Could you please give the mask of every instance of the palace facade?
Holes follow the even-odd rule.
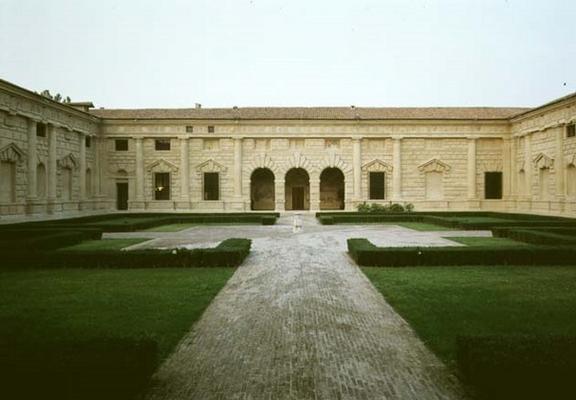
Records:
[[[255,210],[355,210],[359,203],[413,203],[416,210],[485,210],[542,213],[576,216],[576,93],[535,108],[376,108],[352,107],[239,108],[141,109],[128,110],[96,109],[89,102],[61,104],[0,79],[0,216],[15,216],[123,210],[146,211],[233,212]]]

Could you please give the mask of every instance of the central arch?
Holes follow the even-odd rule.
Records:
[[[292,168],[286,173],[285,180],[285,204],[286,210],[309,210],[310,206],[310,180],[307,171],[302,168]]]
[[[253,171],[250,180],[251,206],[251,210],[275,210],[275,178],[273,172],[267,168],[258,168]]]
[[[344,197],[345,187],[345,178],[343,172],[338,168],[330,167],[323,170],[320,176],[320,210],[340,210],[344,209],[345,201]]]

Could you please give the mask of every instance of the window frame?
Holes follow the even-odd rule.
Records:
[[[169,138],[156,138],[155,141],[155,151],[171,151],[171,139]],[[164,147],[166,148],[161,148]]]
[[[115,139],[115,151],[129,151],[129,140],[127,139]],[[124,146],[119,146],[120,143],[125,143],[125,147],[125,148],[119,148]]]
[[[369,200],[385,200],[386,198],[386,172],[380,171],[369,171],[368,174],[368,194]],[[373,195],[372,188],[373,190],[372,178],[373,174],[376,175],[382,175],[382,197],[373,197]]]
[[[484,200],[503,200],[503,175],[502,171],[484,171]],[[488,192],[488,176],[499,176],[499,184],[500,182],[499,188],[495,188],[498,189],[494,191],[494,195],[492,195],[492,191]]]
[[[36,137],[40,137],[45,138],[47,135],[47,125],[42,123],[37,123],[36,126]]]
[[[576,137],[576,123],[571,123],[566,125],[566,138],[572,138]]]
[[[207,129],[208,133],[215,133],[215,126],[208,126]]]
[[[171,200],[171,172],[155,172],[153,176],[154,176],[154,186],[153,184],[154,192],[154,200],[159,201],[167,201]],[[162,190],[158,190],[159,186],[158,185],[158,181],[160,176],[167,177],[167,180],[161,179],[165,182],[160,183],[166,183],[162,186]]]
[[[218,172],[204,172],[203,175],[203,200],[206,201],[220,201],[221,196],[220,179],[220,173]],[[207,175],[214,176],[216,177],[216,198],[209,198],[212,197],[208,195],[207,186]]]

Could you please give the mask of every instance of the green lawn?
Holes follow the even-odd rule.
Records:
[[[479,246],[502,247],[510,247],[525,246],[529,247],[533,246],[525,242],[521,242],[506,238],[492,237],[450,237],[446,239],[469,246]]]
[[[117,250],[121,250],[126,247],[136,244],[145,242],[152,239],[146,239],[133,238],[129,239],[113,239],[91,240],[86,240],[77,244],[71,246],[65,247],[60,248],[59,250],[71,251],[100,251]]]
[[[507,334],[545,334],[576,335],[576,266],[512,267],[459,267],[362,268],[366,275],[389,302],[411,325],[428,346],[450,365],[454,367],[455,355],[455,338],[460,335]]]
[[[396,225],[415,230],[420,231],[444,231],[453,230],[453,229],[443,226],[428,223],[414,222],[404,222],[396,224]]]
[[[120,250],[124,248],[129,246],[147,241],[152,239],[138,238],[129,238],[127,239],[113,239],[93,240],[89,240],[67,247],[62,248],[59,250],[72,251],[97,251]]]
[[[160,360],[167,356],[235,271],[231,268],[199,268],[195,269],[178,269],[98,270],[70,269],[64,270],[4,272],[0,273],[0,338],[18,338],[19,343],[32,344],[53,340],[78,341],[104,337],[136,338],[147,337],[155,340],[159,343]]]
[[[155,232],[176,232],[191,228],[195,226],[198,226],[200,224],[188,223],[173,223],[175,224],[170,224],[162,225],[142,230],[144,231]]]

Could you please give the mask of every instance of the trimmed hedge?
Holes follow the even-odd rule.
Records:
[[[365,239],[348,239],[348,251],[357,264],[363,266],[426,266],[449,265],[576,265],[576,249],[572,246],[555,246],[527,247],[523,246],[500,248],[477,246],[479,247],[377,247]]]
[[[250,252],[251,240],[231,238],[223,241],[217,246],[213,248],[181,249],[162,250],[152,249],[125,251],[84,251],[80,252],[63,250],[55,252],[30,253],[12,257],[6,265],[10,267],[55,268],[160,268],[170,267],[177,268],[202,267],[235,267],[241,264]]]
[[[574,229],[569,228],[565,230],[557,229],[551,229],[548,231],[544,231],[524,229],[516,229],[494,230],[493,231],[494,236],[505,237],[515,240],[538,245],[576,245],[576,236],[574,233]]]
[[[63,229],[93,228],[108,232],[127,232],[141,230],[155,227],[161,225],[183,223],[195,223],[199,224],[206,223],[243,223],[264,224],[269,225],[279,217],[279,213],[220,213],[210,214],[206,213],[188,214],[149,214],[141,213],[139,214],[115,214],[104,216],[96,216],[46,221],[32,222],[4,225],[0,226],[0,231],[16,229],[36,229],[40,228]],[[263,222],[266,217],[266,223]]]
[[[486,337],[461,337],[457,339],[457,361],[459,370],[465,382],[472,388],[479,399],[493,400],[506,399],[557,399],[572,398],[576,390],[576,337],[548,336],[488,336]]]
[[[3,383],[0,387],[0,398],[9,399],[84,399],[89,400],[114,399],[134,399],[143,393],[158,363],[158,344],[150,339],[98,339],[77,343],[55,341],[47,343],[31,345],[22,344],[13,339],[0,338],[0,375]]]
[[[84,240],[94,239],[99,240],[102,236],[102,231],[97,229],[76,229],[72,230],[50,229],[13,229],[4,231],[0,231],[0,249],[4,254],[23,253],[33,252],[33,253],[57,249],[60,247],[69,246],[80,242]]]

